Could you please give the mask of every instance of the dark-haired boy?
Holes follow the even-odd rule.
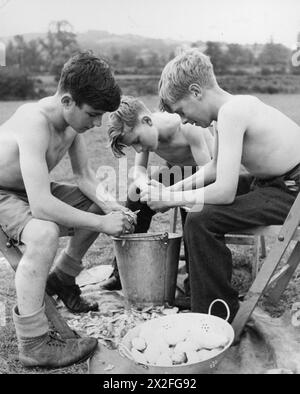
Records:
[[[36,103],[25,104],[18,109],[15,114],[0,127],[0,224],[10,239],[25,245],[25,250],[16,273],[17,307],[12,311],[19,344],[19,357],[24,366],[61,367],[81,361],[89,357],[98,345],[95,338],[83,338],[64,340],[49,331],[49,325],[45,314],[44,295],[47,278],[57,252],[59,235],[62,227],[74,230],[74,234],[63,253],[58,257],[54,270],[47,281],[47,293],[58,294],[68,308],[75,312],[84,312],[97,309],[97,304],[90,304],[80,296],[80,291],[74,279],[82,269],[81,259],[100,233],[115,235],[133,231],[133,220],[124,213],[124,209],[105,192],[99,193],[99,186],[94,173],[89,164],[85,145],[82,133],[95,126],[100,126],[104,112],[116,110],[120,103],[120,90],[114,79],[108,64],[90,53],[82,53],[71,58],[63,68],[57,92],[54,96],[45,98]],[[61,184],[50,182],[49,174],[68,151],[77,186]]]

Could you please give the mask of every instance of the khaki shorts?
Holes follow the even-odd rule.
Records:
[[[10,240],[21,243],[22,232],[29,221],[33,219],[26,192],[24,191],[9,190],[0,188],[0,225]],[[80,210],[87,211],[91,206],[94,203],[84,195],[77,186],[52,182],[51,185],[51,191],[52,195],[69,205]],[[68,235],[74,235],[74,229],[68,229]],[[61,226],[65,230],[63,226]]]

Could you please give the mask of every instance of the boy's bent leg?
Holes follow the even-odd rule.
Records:
[[[25,245],[25,250],[16,273],[16,286],[18,303],[18,307],[14,308],[13,315],[19,347],[19,358],[23,365],[27,367],[32,367],[36,366],[52,368],[61,367],[75,363],[85,358],[90,356],[97,346],[97,340],[90,338],[80,340],[76,339],[63,341],[54,334],[49,333],[49,324],[45,314],[44,299],[45,286],[48,274],[57,250],[58,243],[59,229],[57,225],[51,222],[41,221],[33,219],[28,222],[23,231],[21,237],[22,241]]]
[[[47,294],[52,295],[57,294],[59,297],[70,311],[74,313],[85,313],[98,310],[98,302],[90,302],[81,296],[81,291],[79,287],[76,283],[76,278],[83,269],[82,259],[90,247],[98,237],[99,233],[81,229],[76,229],[73,237],[71,237],[66,247],[57,258],[54,269],[49,276],[47,283]],[[89,212],[101,215],[103,215],[103,212],[97,205],[93,204],[87,200],[87,205],[80,207]]]
[[[211,302],[220,298],[227,302],[231,311],[230,321],[232,321],[238,309],[238,293],[231,287],[232,267],[232,258],[231,253],[225,242],[225,233],[236,231],[258,226],[283,224],[296,196],[288,193],[276,187],[268,187],[266,188],[259,188],[247,194],[237,197],[233,204],[224,206],[206,205],[201,212],[192,212],[188,214],[184,230],[186,242],[189,252],[191,295],[191,304],[193,312],[207,313]],[[226,314],[221,305],[216,305],[212,313],[224,318]]]
[[[25,250],[18,267],[15,278],[18,304],[19,311],[21,315],[30,315],[42,307],[44,296],[47,277],[54,260],[58,248],[59,228],[55,223],[40,220],[32,219],[27,224],[22,232],[21,239],[25,246]]]

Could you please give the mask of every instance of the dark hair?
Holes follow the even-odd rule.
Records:
[[[121,90],[114,78],[111,69],[107,62],[93,55],[92,52],[85,52],[74,55],[64,66],[61,75],[58,88],[60,92],[71,94],[73,99],[78,106],[85,104],[89,105],[98,110],[102,110],[106,112],[111,112],[116,110],[120,106]]]

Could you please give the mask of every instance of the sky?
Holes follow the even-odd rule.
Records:
[[[156,38],[166,38],[192,41],[203,40],[234,42],[243,44],[262,43],[268,42],[272,38],[276,42],[292,47],[296,45],[297,35],[300,30],[300,0],[295,0],[0,0],[0,37],[35,32],[46,32],[50,22],[60,20],[67,20],[73,25],[76,32],[83,32],[89,30],[105,30],[112,33],[121,34],[134,34]]]

